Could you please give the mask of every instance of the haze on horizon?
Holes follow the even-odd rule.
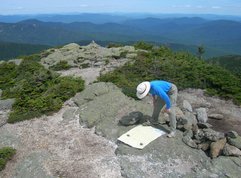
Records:
[[[207,14],[228,15],[232,15],[241,16],[241,0],[180,0],[127,0],[121,0],[123,1],[115,0],[44,0],[40,1],[34,0],[0,0],[0,15],[6,15],[29,14],[53,14],[76,13],[170,13],[193,14]]]

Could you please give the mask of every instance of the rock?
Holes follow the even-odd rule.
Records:
[[[200,108],[196,109],[197,114],[197,118],[198,122],[202,123],[206,123],[208,119],[207,115],[206,108]]]
[[[17,65],[20,65],[23,59],[12,59],[7,62],[12,62]]]
[[[26,157],[23,158],[23,160],[17,162],[16,169],[16,178],[20,178],[24,177],[27,178],[34,177],[38,178],[45,177],[51,177],[56,178],[59,176],[54,176],[54,177],[49,175],[49,171],[44,167],[44,161],[48,159],[50,157],[50,153],[49,153],[46,151],[40,151],[38,152],[30,152],[30,154]]]
[[[8,115],[9,111],[1,111],[0,109],[0,127],[6,124],[7,123]]]
[[[73,99],[73,100],[77,106],[80,106],[88,102],[93,100],[97,97],[105,94],[109,92],[109,87],[114,88],[115,88],[115,86],[111,84],[100,82],[101,83],[96,83],[91,86],[87,86],[85,90],[83,92],[76,94],[76,95]]]
[[[187,135],[188,136],[184,136],[182,139],[182,140],[184,143],[192,148],[197,148],[197,144]]]
[[[239,136],[237,132],[235,131],[230,131],[226,133],[225,136],[228,137],[233,138],[237,138]]]
[[[222,138],[224,139],[221,139],[215,142],[212,142],[210,146],[210,154],[211,158],[215,158],[219,156],[221,153],[227,141],[226,138]]]
[[[184,111],[194,112],[193,111],[191,104],[186,100],[184,100],[183,103],[183,107]]]
[[[206,141],[206,139],[205,134],[203,130],[199,130],[194,134],[194,138],[197,140]]]
[[[241,150],[234,146],[230,145],[226,143],[225,147],[224,145],[223,154],[226,156],[241,156]]]
[[[12,108],[13,103],[14,105],[15,99],[7,99],[5,100],[0,100],[0,110],[11,110]]]
[[[211,128],[213,126],[211,124],[207,123],[197,123],[197,126],[202,129],[207,128]]]
[[[228,137],[228,142],[229,144],[234,146],[240,149],[241,149],[241,137],[239,136],[235,138],[232,138]]]
[[[210,114],[209,113],[208,118],[219,120],[221,120],[225,117],[221,114]]]
[[[127,116],[123,116],[119,121],[120,124],[126,126],[137,124],[143,117],[143,113],[142,113],[138,111],[134,112],[132,112]]]
[[[183,135],[185,138],[187,136],[191,138],[193,137],[193,131],[192,130],[188,130],[184,132]]]
[[[198,149],[202,149],[203,151],[207,151],[210,147],[211,141],[207,141],[202,143],[201,142],[198,146]]]
[[[209,128],[207,129],[203,129],[204,135],[208,140],[216,142],[217,141],[225,137],[224,134],[225,133],[218,132],[213,130]]]
[[[2,90],[0,88],[0,100],[2,96]]]
[[[191,130],[194,124],[195,126],[197,123],[197,121],[195,115],[190,112],[185,112],[185,114],[183,118],[180,118],[180,120],[179,124],[183,124],[183,128],[186,130]]]
[[[180,108],[175,106],[174,109],[175,107],[176,117],[177,121],[185,117],[184,116],[184,115],[181,109]]]

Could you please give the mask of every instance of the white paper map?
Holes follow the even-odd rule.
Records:
[[[124,134],[119,137],[118,140],[135,148],[142,149],[151,142],[162,135],[166,134],[167,133],[159,129],[155,128],[151,126],[147,126],[139,125],[134,128],[130,130]]]

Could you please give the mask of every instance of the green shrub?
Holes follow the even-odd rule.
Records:
[[[57,71],[63,70],[67,70],[71,68],[71,67],[68,63],[67,61],[61,61],[56,64],[52,66],[50,66],[50,69]]]
[[[138,41],[135,45],[134,43],[134,46],[136,49],[151,50],[153,47],[153,45],[147,43],[142,41],[141,41],[139,43]]]
[[[0,171],[2,171],[4,169],[7,162],[7,161],[11,159],[16,152],[16,150],[10,147],[4,147],[0,149]]]
[[[12,123],[41,116],[43,114],[50,114],[60,109],[64,101],[75,95],[75,93],[82,91],[84,88],[84,81],[80,78],[64,77],[60,77],[56,74],[46,69],[40,64],[33,60],[24,60],[18,67],[14,64],[8,64],[6,63],[0,64],[0,69],[5,69],[2,71],[0,71],[1,75],[0,80],[0,88],[3,89],[3,98],[16,98],[15,102],[9,116],[8,122]]]
[[[85,68],[91,67],[90,66],[90,64],[88,63],[84,63],[79,66],[84,69]]]
[[[0,171],[1,171],[5,168],[6,162],[4,159],[0,158]]]
[[[123,66],[110,73],[108,73],[99,77],[99,81],[112,82],[124,90],[122,91],[127,95],[132,97],[136,97],[135,94],[136,86],[141,82],[147,80],[147,81],[154,80],[166,80],[175,83],[179,89],[192,88],[197,88],[206,89],[208,94],[214,95],[222,97],[226,99],[231,99],[238,104],[241,104],[241,83],[240,79],[235,76],[228,71],[218,66],[210,64],[188,53],[182,52],[174,53],[169,49],[165,47],[159,47],[161,48],[151,50],[147,53],[139,53],[135,61],[131,63],[127,63]]]

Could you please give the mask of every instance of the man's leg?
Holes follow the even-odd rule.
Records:
[[[171,132],[175,132],[176,130],[176,115],[175,108],[177,99],[177,95],[178,91],[176,86],[174,85],[172,85],[172,87],[169,93],[170,93],[169,95],[171,102],[172,106],[171,109],[171,113],[170,111],[169,116],[170,122]]]
[[[163,102],[158,96],[156,100],[156,102],[155,100],[153,111],[152,118],[151,122],[154,123],[158,124],[159,116],[161,110],[165,103],[164,104],[164,100]]]

